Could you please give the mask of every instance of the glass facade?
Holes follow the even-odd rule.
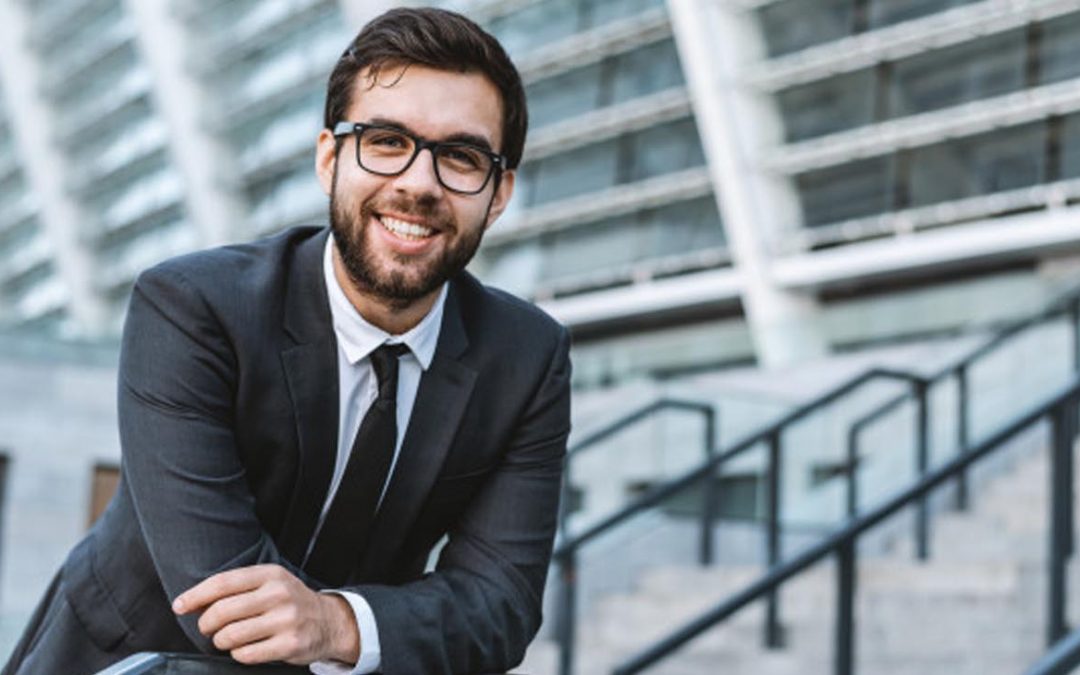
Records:
[[[663,101],[686,96],[685,79],[663,2],[644,0],[581,2],[540,0],[490,18],[486,25],[502,40],[522,67],[530,109],[530,138],[557,139],[542,153],[528,152],[519,171],[513,209],[489,234],[476,268],[486,280],[536,299],[564,297],[632,283],[636,280],[699,270],[725,262],[723,229],[712,194],[660,196],[656,202],[627,208],[622,196],[706,168],[698,127],[688,107],[673,117],[640,118],[631,111],[647,107],[646,101]],[[557,62],[560,54],[574,54],[603,41],[609,33],[630,36],[566,61],[566,65],[531,71],[528,64]],[[600,115],[615,119],[593,133],[587,131]],[[578,126],[578,132],[560,142],[559,132]],[[568,213],[556,222],[545,214]]]
[[[169,156],[166,128],[154,105],[150,73],[139,52],[134,25],[121,0],[56,0],[36,4],[27,12],[31,29],[30,50],[41,65],[43,98],[54,114],[55,126],[50,140],[65,166],[65,188],[86,220],[78,225],[78,235],[90,251],[95,270],[93,284],[117,317],[122,312],[134,276],[150,263],[195,247],[184,206],[182,181]],[[131,259],[133,251],[150,249],[156,253],[126,267],[116,262]]]
[[[42,230],[36,199],[23,171],[11,124],[2,96],[0,96],[0,327],[32,327],[37,329],[52,330],[64,319],[66,296],[53,260],[50,242]]]
[[[870,67],[809,78],[775,92],[788,148],[835,142],[861,134],[860,156],[836,156],[809,170],[796,171],[792,177],[802,205],[802,225],[816,227],[999,194],[1076,178],[1076,127],[1080,101],[1063,95],[1080,74],[1080,12],[1072,11],[984,29],[901,58],[880,60]],[[908,20],[927,18],[952,9],[953,20],[976,25],[978,8],[962,8],[971,3],[923,0],[918,2],[771,2],[757,11],[770,54],[781,55]],[[824,25],[813,31],[793,20],[799,16],[812,16]],[[868,17],[862,28],[854,14],[858,8]],[[952,130],[955,124],[971,119],[968,129]],[[914,140],[889,141],[907,132]],[[1008,105],[1015,114],[998,113]]]
[[[570,325],[594,325],[592,310],[605,317],[603,333],[620,338],[715,320],[743,321],[734,231],[760,238],[768,267],[785,257],[897,234],[904,228],[939,228],[1046,209],[1050,193],[1062,205],[1080,202],[1080,11],[1065,4],[1001,7],[991,18],[975,0],[760,0],[721,7],[701,1],[695,12],[726,12],[738,19],[740,40],[722,38],[722,25],[709,23],[710,41],[697,53],[662,0],[454,0],[449,5],[477,19],[503,41],[523,74],[530,109],[530,136],[517,178],[515,200],[487,237],[472,268],[485,281],[542,303]],[[211,244],[188,165],[179,150],[190,144],[163,103],[162,89],[174,86],[151,56],[160,38],[124,0],[43,0],[32,4],[12,1],[27,16],[25,51],[39,67],[32,85],[50,114],[49,148],[63,171],[63,190],[78,207],[74,244],[88,252],[94,290],[119,324],[131,284],[138,272],[162,258]],[[162,15],[181,37],[182,74],[198,91],[197,126],[212,150],[194,169],[211,176],[241,210],[232,238],[261,237],[300,223],[324,222],[326,200],[312,171],[314,142],[321,125],[326,76],[355,29],[346,18],[365,8],[358,0],[171,0]],[[73,303],[65,261],[13,141],[19,120],[0,118],[0,325],[59,326]],[[721,47],[735,45],[736,76],[716,80],[716,64],[705,64],[716,91],[701,92],[685,59],[720,58]],[[613,366],[596,381],[617,382],[624,374],[668,372],[664,349],[647,350],[658,363],[642,365],[641,355],[604,357]],[[720,112],[703,117],[701,97],[716,95],[726,102],[714,110],[747,109],[723,145],[714,140]],[[605,315],[607,301],[650,285],[661,298],[640,309],[622,299],[621,315]],[[746,361],[745,341],[733,352],[711,351],[702,363]],[[726,223],[731,203],[748,203],[754,223]],[[742,175],[725,177],[711,163],[733,154]],[[706,300],[691,290],[699,280],[717,284],[719,296]],[[568,318],[560,313],[568,305],[592,307]],[[609,368],[583,362],[579,373]],[[755,213],[764,202],[778,214]]]
[[[323,221],[326,201],[312,171],[315,139],[322,125],[322,113],[327,75],[352,35],[336,2],[325,0],[239,0],[228,3],[203,2],[187,12],[186,21],[194,42],[195,68],[211,93],[214,108],[206,111],[206,122],[237,161],[239,190],[251,213],[251,228],[256,235],[270,234],[295,224]]]

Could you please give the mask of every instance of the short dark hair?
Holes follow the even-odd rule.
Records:
[[[351,103],[357,74],[368,68],[374,77],[385,66],[417,64],[445,71],[477,72],[487,77],[500,93],[503,108],[502,153],[507,159],[508,168],[516,168],[521,160],[528,124],[525,93],[519,73],[498,41],[473,21],[455,12],[434,8],[397,8],[386,12],[368,23],[355,38],[335,66],[329,78],[323,125],[329,129],[343,119]]]

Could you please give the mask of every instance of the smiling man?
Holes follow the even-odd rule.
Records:
[[[267,241],[204,252],[168,261],[143,274],[135,287],[124,333],[119,383],[122,477],[116,496],[102,518],[64,563],[4,673],[91,673],[136,651],[226,652],[240,662],[309,664],[314,672],[435,674],[505,671],[518,663],[540,624],[541,601],[552,545],[569,418],[569,342],[566,330],[529,304],[480,284],[463,269],[510,198],[527,128],[523,88],[517,72],[496,40],[463,16],[431,8],[390,11],[365,27],[337,64],[329,80],[324,128],[318,139],[315,171],[330,200],[330,228],[297,228]],[[445,537],[435,570],[424,572],[433,547]]]

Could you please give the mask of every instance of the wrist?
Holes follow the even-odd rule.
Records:
[[[344,598],[335,593],[320,594],[320,598],[326,609],[327,646],[329,659],[349,664],[356,664],[360,656],[360,639],[359,630],[352,608]]]

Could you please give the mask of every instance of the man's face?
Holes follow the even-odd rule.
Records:
[[[330,213],[332,231],[347,274],[358,290],[392,306],[405,307],[437,290],[442,283],[465,267],[478,247],[484,231],[504,211],[513,188],[514,172],[505,172],[498,187],[494,176],[479,194],[467,195],[451,192],[437,181],[431,151],[421,151],[409,168],[398,176],[381,176],[363,170],[356,161],[356,136],[343,137],[340,154],[335,152],[335,140],[327,129],[319,137],[317,174],[331,200]],[[442,71],[416,65],[384,68],[373,84],[366,70],[359,74],[346,121],[394,126],[427,140],[437,141],[479,138],[497,153],[502,149],[502,104],[497,88],[480,74]]]

